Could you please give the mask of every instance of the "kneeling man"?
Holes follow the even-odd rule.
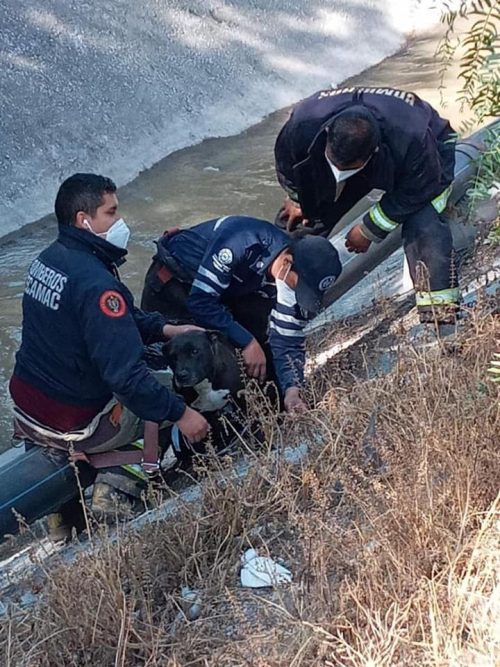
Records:
[[[208,424],[203,416],[186,405],[183,400],[157,381],[142,359],[144,344],[166,339],[185,331],[186,327],[173,326],[159,313],[145,313],[135,307],[132,295],[119,278],[117,267],[125,261],[130,230],[119,214],[115,184],[108,178],[93,174],[75,174],[61,185],[55,203],[59,232],[57,239],[36,258],[30,267],[23,299],[22,341],[10,383],[10,392],[14,402],[18,434],[41,444],[63,447],[72,443],[83,453],[103,452],[132,442],[138,435],[136,428],[140,420],[160,423],[164,421],[174,422],[189,441],[198,441],[207,434]],[[110,493],[104,468],[94,487],[94,507],[106,511]]]
[[[270,222],[246,216],[228,216],[201,223],[189,229],[167,231],[157,243],[158,251],[146,276],[141,306],[144,310],[161,312],[181,321],[191,321],[204,327],[221,331],[233,344],[241,349],[247,374],[260,380],[276,378],[284,400],[285,409],[303,411],[306,406],[300,394],[305,365],[304,325],[322,309],[324,294],[341,273],[341,267],[337,251],[326,238],[312,237],[295,240]]]

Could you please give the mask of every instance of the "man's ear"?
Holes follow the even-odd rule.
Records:
[[[277,278],[291,267],[293,263],[293,256],[289,249],[285,248],[275,259],[271,264],[269,272],[272,277],[276,279]]]
[[[294,261],[292,253],[288,250],[284,253],[283,260],[283,266],[287,268],[288,269],[292,267]]]
[[[84,224],[84,220],[88,219],[90,217],[86,213],[82,211],[78,211],[75,216],[75,221],[74,226],[80,229],[83,229],[89,231],[86,225]]]

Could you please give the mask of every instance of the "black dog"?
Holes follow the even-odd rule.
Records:
[[[180,390],[196,387],[206,379],[210,384],[212,389],[216,391],[224,390],[234,397],[243,387],[241,372],[234,347],[225,339],[221,333],[214,331],[193,331],[173,337],[163,348],[163,353],[173,373],[175,387]]]
[[[243,386],[242,375],[234,347],[225,338],[219,331],[192,331],[175,337],[162,347],[162,351],[166,361],[173,373],[173,384],[176,391],[183,396],[187,404],[203,413],[211,427],[211,442],[219,452],[231,446],[235,437],[220,418],[222,414],[235,425],[241,421],[240,411],[245,401],[238,395]],[[171,431],[171,441],[174,453],[181,468],[189,468],[193,454],[203,454],[206,450],[204,441],[195,445],[187,443],[174,426]],[[236,429],[241,432],[241,425]]]

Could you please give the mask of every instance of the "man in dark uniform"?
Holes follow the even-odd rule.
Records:
[[[378,243],[401,224],[405,252],[416,291],[416,301],[421,321],[453,321],[459,297],[452,265],[452,239],[449,227],[440,216],[446,205],[454,175],[454,151],[455,135],[449,124],[427,103],[412,93],[385,88],[349,88],[320,91],[296,105],[276,140],[275,153],[278,180],[288,195],[278,217],[277,224],[293,234],[313,233],[328,236],[342,216],[374,188],[384,193],[380,200],[373,204],[362,220],[349,231],[345,242],[349,251],[366,252],[372,243]]]
[[[227,216],[205,222],[188,229],[166,233],[157,243],[158,251],[146,276],[141,305],[143,309],[168,313],[182,321],[193,321],[204,327],[221,331],[234,345],[240,348],[248,376],[263,380],[267,377],[276,378],[288,411],[301,411],[307,408],[299,392],[303,381],[305,356],[303,327],[321,308],[324,294],[342,271],[337,251],[327,239],[315,237],[294,241],[284,232],[269,222],[245,216]]]
[[[36,433],[53,433],[55,438],[68,434],[67,442],[71,441],[71,434],[87,430],[92,451],[104,451],[120,441],[123,445],[129,438],[123,420],[113,408],[117,401],[140,420],[174,422],[189,440],[198,441],[206,435],[208,427],[206,419],[155,379],[142,359],[144,344],[167,339],[187,329],[171,325],[160,313],[145,313],[135,307],[131,293],[120,280],[117,269],[125,260],[129,229],[118,213],[116,186],[109,178],[92,174],[75,174],[61,185],[54,205],[59,228],[58,238],[35,259],[29,270],[23,300],[22,340],[10,385],[10,390],[22,428],[34,428]],[[99,483],[99,473],[94,490],[94,500],[98,489],[99,501],[106,500],[106,485]],[[84,438],[79,441],[82,451],[89,451]]]

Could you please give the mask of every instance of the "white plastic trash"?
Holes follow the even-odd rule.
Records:
[[[242,568],[240,574],[241,583],[243,587],[256,588],[269,587],[291,583],[292,579],[292,575],[290,571],[269,557],[259,556],[255,549],[249,549],[241,556]]]

